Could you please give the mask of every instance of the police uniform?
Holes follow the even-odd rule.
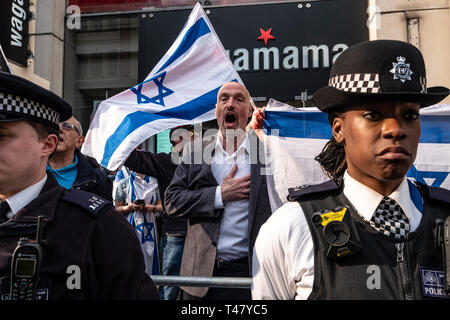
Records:
[[[145,272],[145,266],[139,243],[133,229],[121,215],[114,211],[111,202],[91,193],[79,190],[68,190],[60,186],[52,175],[48,174],[41,182],[27,188],[17,195],[32,195],[24,207],[18,208],[12,203],[10,213],[7,220],[0,224],[0,299],[9,299],[12,256],[20,238],[36,239],[38,217],[43,217],[42,240],[43,256],[37,285],[36,299],[158,299],[159,295],[152,281]],[[58,129],[58,122],[66,120],[71,116],[71,108],[66,102],[49,91],[45,90],[26,80],[9,74],[0,73],[0,121],[7,122],[34,120],[51,125]],[[3,201],[17,203],[13,196]]]
[[[399,207],[392,211],[402,212],[407,218],[391,229],[400,234],[388,235],[376,224],[379,206],[384,200],[383,196],[345,173],[342,180],[337,183],[332,180],[322,184],[289,189],[289,202],[276,211],[262,227],[255,245],[253,261],[253,280],[252,299],[420,299],[449,297],[445,292],[442,248],[436,247],[436,222],[447,219],[450,211],[450,191],[412,182],[405,178],[389,197]],[[314,94],[313,101],[321,111],[330,113],[346,106],[393,101],[418,103],[422,108],[437,103],[449,95],[449,89],[442,87],[427,88],[424,62],[421,53],[414,46],[400,41],[379,40],[361,43],[349,48],[341,54],[333,66],[328,85],[320,89]],[[406,230],[403,221],[409,221]]]
[[[254,274],[252,294],[253,299],[404,299],[408,297],[413,299],[434,298],[444,296],[442,289],[436,281],[435,291],[431,290],[426,280],[427,275],[443,277],[442,258],[440,250],[434,246],[433,230],[435,219],[447,217],[450,207],[450,191],[439,188],[433,188],[422,185],[418,187],[405,178],[398,188],[389,196],[397,201],[410,220],[412,226],[400,257],[394,240],[378,232],[369,225],[374,211],[382,196],[345,173],[342,185],[338,186],[333,180],[323,184],[290,190],[290,197],[293,201],[286,204],[272,214],[267,223],[262,226],[255,245],[254,266],[258,272]],[[327,256],[330,245],[324,237],[322,224],[318,226],[312,221],[314,213],[324,211],[338,212],[343,207],[348,207],[346,214],[351,221],[344,221],[349,225],[354,224],[359,245],[353,254],[339,258]],[[402,266],[409,271],[402,275]],[[376,272],[376,276],[380,275],[379,281],[373,277]]]

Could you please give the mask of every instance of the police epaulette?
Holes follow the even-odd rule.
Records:
[[[449,203],[450,203],[450,190],[444,189],[445,188],[427,186],[428,188],[429,195],[430,199],[444,202]]]
[[[112,205],[111,202],[99,196],[92,193],[81,190],[73,189],[66,192],[62,199],[66,201],[77,205],[81,207],[95,215],[97,215],[101,212],[104,207]]]
[[[334,180],[330,180],[323,183],[314,185],[304,185],[297,187],[288,189],[288,194],[289,192],[288,199],[290,201],[297,201],[304,197],[319,193],[336,190],[340,188],[339,187]]]

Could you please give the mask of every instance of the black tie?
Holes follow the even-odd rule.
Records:
[[[0,203],[0,223],[2,223],[8,220],[7,215],[7,213],[11,211],[10,207],[7,201],[5,200]]]

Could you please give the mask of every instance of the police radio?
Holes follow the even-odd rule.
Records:
[[[38,221],[37,234],[35,242],[26,238],[20,238],[17,246],[13,254],[11,266],[10,300],[34,300],[36,296],[36,290],[39,279],[39,273],[42,262],[43,256],[42,241],[43,217],[39,216]]]

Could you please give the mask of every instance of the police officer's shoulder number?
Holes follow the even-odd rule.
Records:
[[[334,191],[339,188],[334,180],[330,180],[320,184],[310,185],[303,185],[293,188],[288,188],[288,201],[297,201],[308,196],[324,192]]]
[[[73,203],[95,215],[98,215],[102,210],[104,208],[112,205],[111,202],[97,195],[81,190],[73,189],[66,192],[62,199],[70,203]]]

